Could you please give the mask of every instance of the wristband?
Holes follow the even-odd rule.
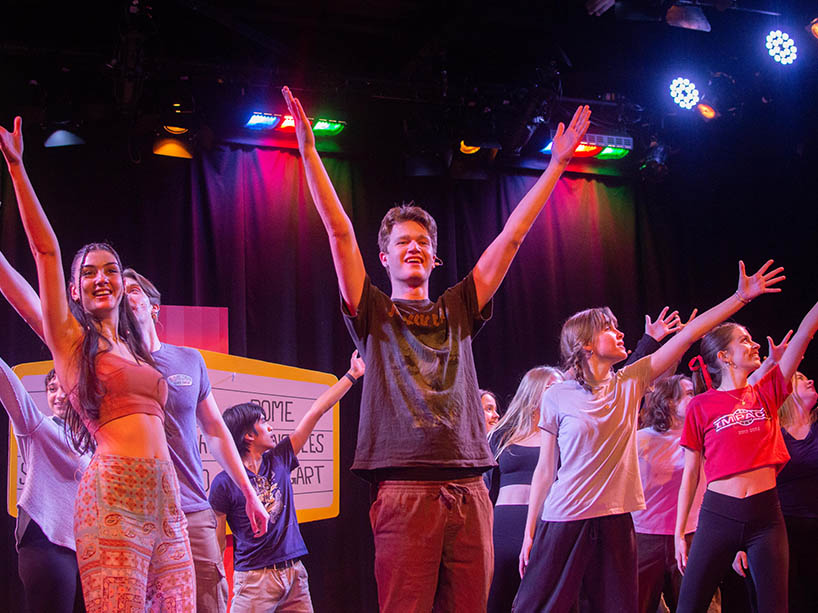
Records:
[[[752,299],[749,299],[745,298],[738,290],[735,293],[736,297],[745,305],[750,303]]]
[[[344,376],[354,385],[355,383],[359,380],[348,372],[346,372]]]

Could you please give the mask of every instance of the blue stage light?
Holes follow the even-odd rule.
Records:
[[[674,102],[682,108],[688,110],[692,109],[700,100],[700,94],[695,84],[690,79],[683,77],[677,77],[670,83],[670,94]]]
[[[258,130],[270,130],[275,128],[281,120],[280,115],[262,112],[253,112],[245,125],[246,128]]]
[[[784,65],[792,64],[797,58],[797,47],[794,41],[789,34],[780,30],[773,30],[766,36],[766,47],[770,56],[776,61]]]

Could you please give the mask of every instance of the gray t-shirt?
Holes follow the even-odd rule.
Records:
[[[470,273],[464,280],[445,291],[435,303],[428,300],[393,300],[366,280],[356,315],[351,317],[342,301],[346,324],[367,367],[363,388],[356,452],[352,470],[368,479],[373,476],[365,471],[387,468],[483,468],[495,465],[487,443],[472,350],[472,338],[491,315],[491,302],[479,311],[473,278]]]
[[[645,508],[644,497],[639,473],[636,438],[637,415],[639,403],[651,380],[650,357],[645,357],[613,374],[607,384],[593,393],[584,389],[574,379],[555,384],[544,393],[541,404],[540,428],[556,436],[560,463],[556,480],[551,487],[546,498],[542,515],[543,521],[570,521],[631,512]]]
[[[30,520],[35,521],[50,543],[76,550],[73,529],[73,511],[79,481],[91,458],[90,453],[80,457],[72,448],[65,434],[63,422],[55,417],[46,416],[39,410],[19,379],[4,361],[0,358],[0,397],[12,423],[25,466],[26,482],[23,491],[17,496],[18,518],[15,535],[18,548]]]
[[[170,455],[176,469],[180,487],[181,504],[183,512],[190,513],[205,510],[210,508],[204,486],[202,464],[197,433],[197,408],[199,403],[209,395],[211,388],[205,364],[201,354],[195,349],[170,345],[163,343],[158,351],[152,353],[158,369],[167,381],[168,387],[168,397],[165,409],[166,428]]]

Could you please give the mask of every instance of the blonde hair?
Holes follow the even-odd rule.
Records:
[[[797,372],[791,378],[793,391],[784,401],[780,407],[778,412],[780,425],[785,428],[789,428],[792,424],[794,420],[794,416],[798,411],[798,403],[802,400],[798,395],[796,391],[796,382],[799,375],[806,378],[803,373]],[[810,407],[810,423],[815,423],[818,419],[818,413],[813,409],[816,407]]]
[[[496,445],[495,460],[509,446],[528,437],[537,426],[534,418],[535,410],[539,409],[542,396],[547,387],[564,379],[562,372],[558,369],[550,366],[539,366],[528,370],[523,377],[507,410],[502,417],[488,435],[490,444]]]
[[[609,326],[617,327],[617,320],[609,307],[598,307],[584,310],[574,314],[563,324],[560,337],[560,349],[563,371],[571,376],[587,391],[591,391],[591,386],[585,381],[585,369],[591,352],[583,347],[592,343],[595,336]]]

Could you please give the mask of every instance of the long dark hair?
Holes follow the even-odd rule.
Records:
[[[96,445],[85,424],[85,420],[99,420],[100,406],[105,390],[96,373],[96,359],[100,354],[110,352],[112,343],[100,333],[100,320],[82,306],[82,292],[78,282],[79,274],[89,253],[95,251],[107,251],[115,257],[120,277],[123,271],[120,258],[112,246],[106,243],[91,243],[82,247],[73,258],[70,272],[69,291],[69,307],[73,316],[83,329],[83,336],[76,349],[75,356],[78,373],[76,386],[70,391],[70,395],[77,400],[76,405],[73,401],[69,403],[71,408],[66,414],[65,427],[74,448],[81,454],[95,450]],[[117,335],[128,347],[137,360],[148,364],[155,368],[156,364],[145,345],[135,317],[125,296],[123,280],[122,285],[122,293],[118,307],[119,315]],[[71,285],[76,287],[78,299],[71,298]]]

